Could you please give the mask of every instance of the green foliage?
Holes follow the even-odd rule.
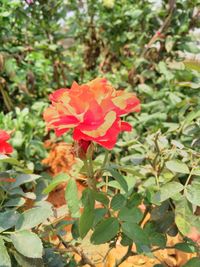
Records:
[[[41,240],[39,238],[37,235],[27,230],[22,230],[24,231],[21,231],[11,234],[10,237],[14,246],[18,252],[19,252],[26,257],[33,258],[41,258],[43,249]],[[31,249],[27,249],[31,247],[33,249],[29,250]]]
[[[15,226],[17,231],[20,231],[30,229],[38,225],[43,222],[52,215],[52,211],[50,203],[46,202],[40,202],[42,203],[37,203],[37,206],[30,209],[22,213],[19,218]]]
[[[12,138],[11,142],[13,146],[16,150],[15,149],[15,154],[19,160],[23,160],[27,164],[33,169],[42,171],[41,161],[47,154],[46,150],[43,143],[45,125],[41,117],[43,110],[46,105],[44,102],[35,102],[31,107],[27,107],[20,110],[18,106],[13,111],[6,114],[6,115],[2,112],[0,112],[0,128],[2,129],[9,130],[14,133],[12,133]]]
[[[91,242],[94,244],[102,244],[107,242],[114,238],[117,234],[119,230],[119,223],[117,219],[115,218],[110,218],[102,220],[100,223],[99,222],[95,228],[93,233],[91,237]]]
[[[125,207],[126,202],[126,198],[121,194],[119,194],[119,193],[115,195],[112,199],[111,204],[111,208],[114,210],[120,210],[124,205]]]
[[[200,263],[200,259],[197,257],[193,257],[195,258],[190,259],[187,263],[182,266],[184,267],[195,267],[199,266]]]
[[[74,179],[72,178],[70,178],[67,185],[65,193],[65,198],[68,205],[68,207],[72,217],[75,218],[79,217],[80,216],[79,209],[79,205],[78,192],[76,183]]]
[[[33,264],[39,264],[43,267],[43,244],[38,234],[31,231],[40,224],[44,223],[47,219],[53,215],[51,204],[44,201],[36,202],[35,207],[34,207],[23,212],[21,208],[28,198],[35,199],[36,197],[35,193],[28,192],[24,193],[21,185],[33,183],[41,177],[40,175],[28,174],[19,173],[15,168],[21,167],[22,170],[23,165],[14,158],[10,158],[6,156],[1,155],[0,163],[6,164],[10,164],[12,167],[11,171],[7,169],[0,173],[0,178],[5,177],[0,183],[0,210],[1,208],[0,217],[0,245],[1,249],[0,256],[0,264],[3,266],[13,266],[13,256],[20,266],[37,266]],[[10,174],[12,174],[12,178],[10,178]],[[15,181],[11,180],[15,178]]]
[[[0,258],[1,262],[0,260],[2,266],[9,267],[11,267],[11,262],[6,248],[4,244],[4,241],[2,237],[0,237],[0,249],[1,247],[0,252]]]
[[[194,245],[192,244],[187,243],[189,244],[186,243],[177,243],[176,245],[175,243],[175,248],[179,250],[184,251],[190,253],[195,253],[196,251],[196,249]]]
[[[149,238],[145,231],[137,224],[130,221],[128,222],[126,222],[122,223],[122,229],[123,233],[129,237],[129,238],[133,240],[134,243],[139,244],[142,246],[145,245],[143,246],[147,245],[147,247],[150,243]]]
[[[93,192],[89,189],[87,189],[83,192],[82,197],[82,201],[84,205],[84,209],[81,215],[79,222],[79,229],[80,237],[83,238],[84,238],[90,229],[92,228],[95,216],[94,211],[95,200]]]
[[[69,178],[68,174],[64,173],[61,173],[56,176],[54,178],[50,184],[43,190],[43,193],[46,194],[50,193],[56,186],[63,182],[67,182],[69,179]]]
[[[0,128],[12,131],[11,143],[15,149],[12,158],[0,157],[0,210],[0,261],[6,266],[11,266],[14,260],[15,266],[41,266],[45,263],[49,266],[62,265],[65,260],[57,255],[48,243],[43,251],[40,239],[31,229],[44,222],[51,214],[51,208],[42,200],[61,183],[67,183],[65,196],[72,219],[68,224],[72,224],[72,234],[75,240],[81,241],[88,233],[92,233],[91,240],[94,244],[108,243],[114,247],[120,238],[122,246],[130,246],[136,242],[137,253],[150,253],[155,246],[159,249],[165,248],[167,235],[175,236],[178,232],[187,237],[193,226],[199,230],[199,217],[195,214],[196,206],[200,206],[199,162],[200,142],[200,98],[199,57],[200,49],[195,29],[199,27],[199,0],[173,1],[161,1],[160,5],[154,1],[114,1],[36,0],[31,4],[17,0],[2,0],[0,6]],[[59,174],[49,183],[48,179],[42,177],[43,166],[40,161],[48,155],[42,142],[47,138],[42,113],[47,104],[47,96],[55,89],[71,86],[73,79],[82,84],[98,76],[108,78],[116,88],[124,88],[128,91],[136,93],[143,105],[140,113],[125,118],[134,128],[133,132],[122,134],[115,148],[110,152],[110,161],[102,165],[103,150],[94,151],[94,174],[97,181],[97,191],[87,188],[79,199],[76,181],[78,172],[86,173],[81,163],[66,174]],[[199,247],[183,239],[183,243],[176,244],[174,248],[190,253],[195,251],[199,252]],[[23,206],[28,199],[37,201],[31,209],[24,211]],[[183,266],[199,266],[199,258],[193,258]],[[62,232],[62,227],[56,225],[56,229],[47,230],[52,234]],[[142,226],[146,213],[150,213],[150,220]],[[76,266],[73,258],[67,257],[69,266]],[[35,247],[34,253],[26,248],[30,243]],[[17,180],[7,184],[4,178]],[[144,214],[140,209],[143,202]],[[83,208],[82,214],[79,207]]]
[[[110,172],[115,180],[116,180],[123,190],[126,192],[128,191],[128,186],[126,181],[122,175],[118,172],[111,168],[107,168],[106,170]]]

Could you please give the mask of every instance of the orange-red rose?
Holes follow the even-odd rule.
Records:
[[[57,136],[61,135],[73,128],[73,138],[78,141],[82,140],[89,141],[93,141],[108,149],[112,149],[117,140],[118,134],[122,131],[131,131],[132,128],[130,124],[121,120],[120,116],[132,112],[140,112],[140,101],[133,93],[129,93],[122,90],[116,90],[103,78],[98,78],[80,86],[75,81],[72,85],[71,89],[59,89],[49,96],[52,103],[49,108],[46,109],[44,113],[44,120],[46,121],[48,129],[54,129]]]
[[[9,154],[13,152],[13,149],[11,145],[7,142],[10,138],[10,135],[5,131],[0,129],[0,154]]]

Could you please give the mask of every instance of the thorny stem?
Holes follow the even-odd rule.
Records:
[[[132,251],[132,245],[133,244],[129,245],[128,249],[125,255],[120,259],[116,261],[114,267],[117,267],[121,265],[119,264],[122,264],[129,256],[133,256],[138,254],[137,253]],[[139,224],[141,226],[145,219],[147,214],[148,214],[149,210],[149,208],[146,208],[145,213],[144,211],[143,217]]]
[[[151,46],[152,44],[156,42],[158,37],[157,33],[159,32],[159,34],[164,33],[162,32],[166,31],[170,24],[172,19],[173,12],[175,8],[176,1],[174,0],[170,0],[168,1],[169,5],[168,15],[162,25],[154,35],[145,47],[142,52],[142,55],[140,56],[144,57],[146,53]]]
[[[95,264],[86,256],[82,250],[80,250],[74,246],[70,243],[65,241],[61,235],[57,234],[57,236],[62,245],[68,250],[70,249],[81,257],[81,263],[82,265],[80,266],[88,264],[89,266],[94,267],[95,267]],[[50,226],[54,232],[55,231],[57,230],[51,223]]]
[[[147,207],[144,212],[143,217],[139,224],[141,226],[145,220],[145,219],[147,215],[150,210],[150,209],[147,205]]]
[[[91,174],[91,177],[95,177],[94,176],[93,164],[92,157],[89,157],[88,160],[89,169]]]
[[[107,150],[105,150],[105,155],[101,168],[99,169],[95,172],[95,176],[96,178],[100,178],[103,174],[103,173],[105,170],[104,169],[110,160],[110,158],[109,151]]]
[[[88,264],[89,266],[94,267],[95,267],[95,264],[86,256],[82,250],[78,250],[76,247],[71,244],[69,244],[66,242],[65,241],[62,237],[63,236],[58,235],[59,240],[60,240],[64,247],[68,249],[71,248],[73,252],[77,253],[80,257],[81,255],[81,264],[84,265]]]
[[[105,167],[109,160],[109,152],[107,149],[105,152],[105,155],[103,163],[101,169],[103,169]]]
[[[89,165],[87,159],[85,159],[84,161],[83,159],[85,169],[86,169],[88,179],[89,178],[91,178],[91,174]]]
[[[156,172],[155,176],[156,184],[158,188],[159,189],[160,189],[159,178]]]
[[[190,172],[187,179],[185,184],[184,187],[184,195],[186,191],[186,188],[188,184],[189,183],[193,173],[193,171],[195,167],[193,167]]]
[[[87,160],[88,159],[84,160],[83,159],[85,170],[86,168],[87,176],[88,186],[91,188],[96,191],[96,182],[93,172],[92,159],[89,159],[89,164]]]

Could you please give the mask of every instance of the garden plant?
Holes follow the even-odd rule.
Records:
[[[182,267],[200,267],[200,74],[200,4],[199,0],[83,0],[1,0],[0,5],[0,267],[18,267],[111,266]]]

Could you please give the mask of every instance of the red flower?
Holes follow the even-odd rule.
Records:
[[[49,96],[52,102],[51,106],[44,111],[44,120],[46,121],[48,129],[54,129],[57,136],[64,134],[72,128],[74,129],[73,134],[73,138],[78,141],[80,140],[93,141],[108,149],[112,149],[117,141],[118,134],[122,131],[131,131],[131,125],[121,120],[119,116],[133,112],[140,112],[140,100],[132,93],[125,92],[121,90],[116,91],[107,81],[106,79],[98,78],[86,84],[78,85],[75,81],[72,85],[71,89],[59,89]]]
[[[5,131],[0,129],[0,154],[9,154],[13,152],[13,150],[12,146],[8,143],[7,144],[7,140],[11,139],[10,138],[10,135],[6,132]]]

